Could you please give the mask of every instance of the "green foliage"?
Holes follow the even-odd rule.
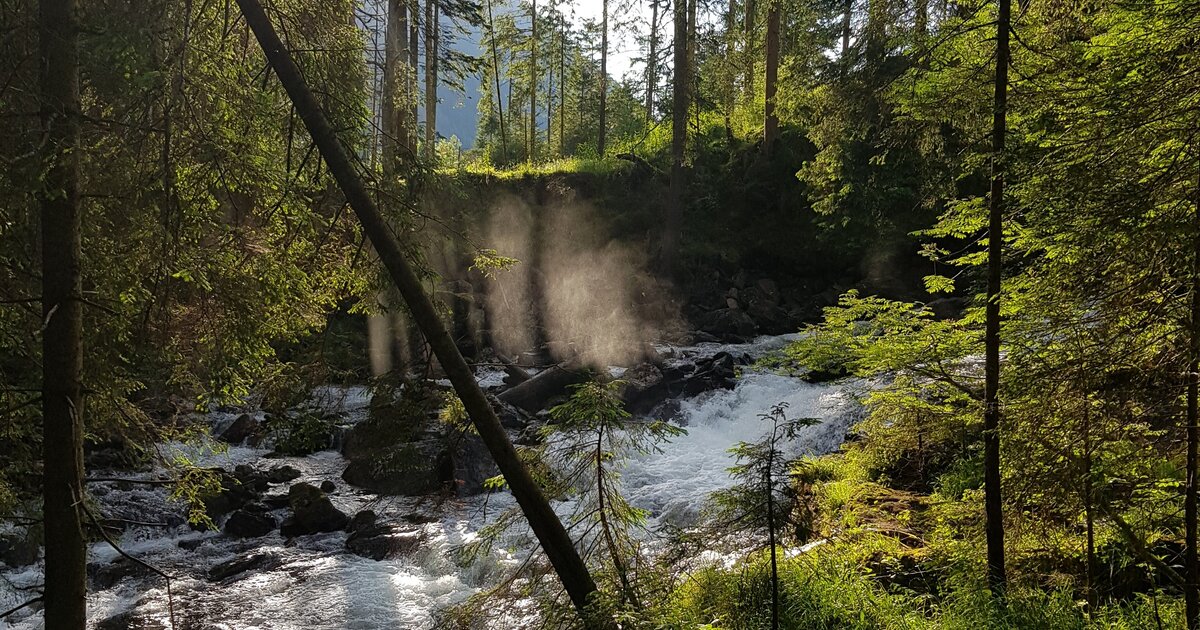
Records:
[[[275,451],[281,454],[292,456],[302,456],[329,448],[332,443],[333,418],[317,411],[305,410],[296,411],[269,415],[266,422],[267,433],[274,444]]]

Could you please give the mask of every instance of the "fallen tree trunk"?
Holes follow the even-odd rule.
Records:
[[[353,167],[348,156],[288,51],[283,45],[258,0],[237,0],[247,22],[255,34],[269,63],[279,78],[334,177],[421,330],[456,391],[478,432],[496,463],[575,607],[588,625],[602,625],[589,620],[586,610],[589,597],[596,589],[594,581],[561,522],[519,458],[493,409],[476,381],[473,373],[440,320],[433,304]]]
[[[549,368],[528,380],[502,392],[497,396],[500,400],[530,413],[535,413],[544,408],[550,399],[567,391],[569,386],[585,381],[588,377],[586,370],[570,364],[564,363]]]

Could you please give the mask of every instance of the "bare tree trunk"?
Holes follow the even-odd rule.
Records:
[[[81,248],[79,198],[79,92],[77,38],[77,5],[75,0],[42,0],[39,4],[38,22],[41,52],[41,119],[44,136],[44,179],[37,193],[41,212],[42,298],[43,315],[42,352],[43,473],[45,554],[44,618],[46,630],[81,630],[86,624],[86,546],[78,504],[84,499],[82,446],[83,433]]]
[[[1097,602],[1095,583],[1096,570],[1095,545],[1095,521],[1094,516],[1092,475],[1093,469],[1091,432],[1090,395],[1085,391],[1084,398],[1083,420],[1084,476],[1083,482],[1086,535],[1086,574],[1085,578],[1089,615],[1096,610]]]
[[[491,49],[493,64],[493,73],[495,81],[495,88],[501,138],[502,154],[503,158],[507,163],[508,157],[508,140],[506,131],[501,86],[499,58],[495,36],[492,0],[487,0],[488,26],[491,42]]]
[[[384,265],[455,389],[479,434],[498,466],[575,607],[588,625],[603,626],[587,614],[588,597],[597,590],[590,574],[562,524],[537,485],[518,457],[494,410],[475,380],[473,373],[444,327],[432,302],[398,244],[391,234],[335,133],[290,55],[281,42],[258,0],[237,0],[246,20],[258,39],[270,64],[286,90],[330,170],[334,176]]]
[[[407,150],[410,145],[408,117],[407,92],[409,84],[408,71],[408,20],[406,0],[388,0],[388,10],[385,34],[385,52],[382,125],[383,139],[383,170],[386,176],[395,174],[400,151]]]
[[[566,25],[565,16],[560,16],[560,30],[561,28],[559,71],[560,79],[560,105],[559,128],[560,141],[559,146],[559,156],[564,155],[566,151],[565,144],[566,102],[567,88],[567,84],[565,76],[565,59],[567,46]]]
[[[1000,298],[1003,262],[1002,258],[1005,181],[1004,170],[1007,124],[1007,101],[1011,0],[998,0],[992,141],[992,180],[989,216],[987,302],[985,313],[985,372],[984,451],[985,501],[988,583],[995,597],[1003,599],[1006,589],[1003,512],[1001,490],[999,379],[1000,375]]]
[[[688,52],[688,0],[674,0],[675,4],[673,8],[674,30],[673,55],[674,59],[672,129],[672,166],[670,178],[669,195],[661,246],[660,263],[664,270],[669,274],[674,272],[677,260],[682,220],[683,196],[686,175],[685,160],[687,133],[687,120],[690,101],[690,68]]]
[[[645,109],[647,122],[653,120],[654,99],[657,86],[657,78],[658,72],[657,65],[659,30],[659,6],[660,0],[650,0],[652,11],[650,29],[649,48],[646,65],[646,82]]]
[[[748,97],[753,95],[755,79],[755,58],[754,49],[757,7],[756,0],[746,0],[744,23],[745,39],[743,52],[745,66],[744,73],[745,92]]]
[[[846,64],[849,63],[847,57],[849,53],[852,25],[853,0],[844,0],[841,36],[841,61]]]
[[[419,0],[411,0],[409,12],[409,53],[410,81],[407,92],[409,99],[410,118],[413,126],[413,132],[410,136],[410,154],[416,157],[419,134],[417,127],[418,115],[418,76],[420,49],[420,5]]]
[[[773,478],[778,428],[778,418],[775,417],[770,441],[765,476],[768,528],[768,541],[770,549],[771,581],[771,630],[779,630],[779,587],[778,572],[775,510],[774,482]]]
[[[1185,536],[1185,568],[1186,572],[1185,611],[1189,630],[1200,628],[1200,556],[1197,549],[1198,539],[1198,494],[1197,476],[1200,465],[1200,416],[1198,396],[1200,388],[1200,180],[1197,181],[1193,251],[1193,281],[1191,301],[1191,329],[1189,342],[1186,433]]]
[[[764,153],[769,154],[778,134],[778,119],[776,113],[776,100],[780,46],[780,21],[779,0],[770,0],[771,4],[768,10],[768,18],[766,38],[765,104]]]
[[[608,14],[609,4],[608,0],[602,0],[601,45],[599,96],[599,117],[597,151],[599,157],[604,157],[606,150],[607,116],[607,102],[608,80],[607,68],[608,50]]]
[[[438,98],[439,19],[440,6],[436,0],[427,0],[425,8],[425,54],[426,58],[425,77],[425,156],[427,160],[432,161],[436,160],[436,110]]]
[[[537,26],[537,9],[536,0],[531,0],[531,18],[530,97],[529,149],[527,154],[529,162],[536,161],[537,129],[538,128],[536,118],[537,110],[536,103],[537,91],[539,82],[537,72],[537,47],[538,43]]]

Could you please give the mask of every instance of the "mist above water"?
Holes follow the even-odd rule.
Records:
[[[533,350],[546,341],[554,360],[576,360],[593,366],[628,365],[645,357],[647,343],[658,337],[662,331],[678,325],[679,319],[668,288],[648,272],[649,260],[645,252],[610,238],[608,227],[593,206],[576,200],[568,193],[545,205],[531,206],[517,197],[504,197],[495,204],[488,222],[487,243],[502,255],[517,259],[519,263],[489,279],[487,304],[493,341],[501,352],[512,355]]]

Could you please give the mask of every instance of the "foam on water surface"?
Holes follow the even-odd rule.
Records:
[[[302,471],[300,481],[334,480],[338,488],[330,498],[347,514],[370,507],[386,522],[399,522],[415,512],[433,520],[419,526],[424,543],[414,555],[376,562],[345,552],[346,533],[323,534],[284,541],[277,532],[263,538],[239,541],[211,532],[196,532],[185,526],[169,528],[134,527],[120,540],[126,550],[177,576],[174,585],[176,616],[181,628],[304,630],[308,629],[427,628],[434,624],[439,610],[462,601],[494,583],[523,560],[530,542],[519,533],[505,543],[515,552],[501,550],[469,566],[455,560],[457,547],[472,540],[487,520],[514,502],[505,494],[439,503],[428,499],[382,498],[352,489],[339,479],[345,461],[332,450],[301,458],[265,459],[266,450],[238,446],[219,453],[171,444],[201,464],[230,468],[243,463],[265,468],[288,464]],[[633,458],[623,472],[623,484],[632,504],[651,512],[650,530],[661,524],[687,525],[694,523],[709,494],[732,483],[726,469],[734,463],[728,449],[739,441],[759,440],[768,426],[758,416],[786,401],[789,417],[820,417],[822,423],[804,429],[793,447],[799,452],[818,453],[836,449],[855,415],[855,404],[840,386],[808,384],[782,375],[749,371],[743,374],[734,390],[714,390],[680,402],[677,420],[688,430],[655,453]],[[127,579],[89,596],[90,618],[95,622],[125,611],[167,625],[166,593],[161,578],[148,576]],[[164,488],[141,486],[100,486],[105,509],[137,509],[148,520],[179,511],[178,506],[168,505]],[[757,356],[786,344],[790,337],[766,337],[743,345],[710,344],[688,347],[659,347],[669,361],[726,353]],[[211,566],[250,552],[271,553],[279,562],[228,583],[209,583],[203,576]],[[346,413],[352,422],[365,417],[371,394],[364,388],[321,388],[313,394],[314,403]],[[5,573],[0,581],[0,608],[7,608],[29,597],[20,590],[40,583],[40,566]],[[10,619],[12,629],[24,630],[40,628],[40,614],[25,614]],[[91,561],[103,564],[117,559],[117,553],[102,543],[92,547]],[[500,379],[496,369],[479,374],[487,385]],[[285,492],[289,484],[279,484],[269,492]],[[557,505],[559,513],[569,513],[572,505]]]

